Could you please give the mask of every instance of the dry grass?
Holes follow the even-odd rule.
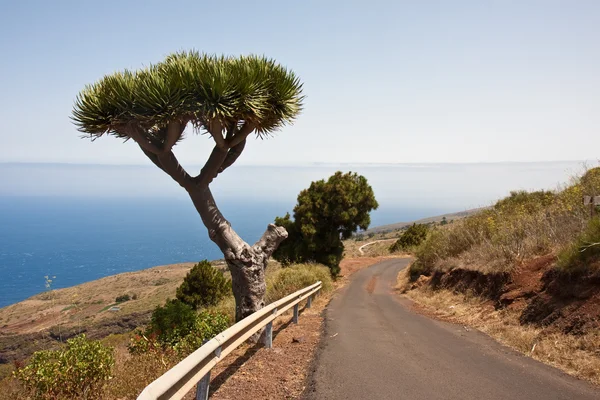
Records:
[[[473,269],[484,273],[495,272],[508,272],[525,260],[560,250],[571,245],[585,230],[590,220],[590,208],[582,204],[583,195],[600,193],[600,167],[586,170],[581,176],[573,178],[571,185],[560,188],[555,191],[513,192],[507,197],[498,201],[495,205],[476,214],[447,225],[442,229],[435,229],[416,253],[417,261],[413,266],[413,278],[437,270],[445,271],[454,268]]]
[[[54,290],[39,294],[21,302],[0,309],[0,334],[17,334],[38,332],[59,324],[66,328],[90,324],[115,317],[115,313],[108,311],[109,306],[113,305],[117,296],[127,294],[131,296],[136,295],[136,300],[130,300],[117,305],[122,309],[117,313],[120,316],[138,312],[145,312],[153,309],[164,302],[169,297],[174,298],[176,289],[194,263],[184,263],[165,266],[161,266],[139,271],[119,274],[67,288]]]
[[[489,335],[504,344],[524,354],[540,361],[554,366],[572,375],[600,385],[600,331],[596,330],[588,332],[581,336],[576,336],[559,333],[547,333],[543,329],[530,326],[524,326],[519,323],[519,311],[512,309],[495,310],[489,302],[478,297],[467,294],[457,294],[447,290],[439,290],[433,291],[426,286],[411,288],[417,285],[411,283],[406,270],[399,273],[397,289],[416,303],[427,313],[444,320],[473,327]]]

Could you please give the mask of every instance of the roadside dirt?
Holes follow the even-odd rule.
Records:
[[[538,360],[561,369],[570,374],[600,385],[600,276],[599,272],[584,274],[558,272],[554,267],[555,257],[549,254],[523,263],[508,276],[483,277],[481,273],[456,269],[448,273],[430,277],[421,276],[416,282],[410,282],[408,273],[399,273],[397,290],[415,302],[413,306],[418,312],[434,318],[463,325],[466,330],[474,328],[488,334],[502,343]],[[491,283],[495,290],[482,290],[483,285]]]
[[[529,324],[543,328],[548,332],[557,331],[569,334],[582,334],[591,329],[600,329],[600,272],[585,274],[572,274],[562,273],[553,268],[556,257],[550,254],[522,263],[512,273],[485,274],[477,271],[462,269],[455,269],[445,272],[436,272],[430,278],[422,277],[414,286],[429,285],[433,290],[446,289],[459,293],[466,293],[478,295],[490,300],[495,309],[507,309],[521,313],[519,319],[522,324]]]

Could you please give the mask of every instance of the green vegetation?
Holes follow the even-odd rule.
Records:
[[[527,259],[551,253],[559,253],[558,267],[564,270],[597,268],[597,263],[592,262],[599,256],[600,226],[598,217],[590,218],[591,209],[581,203],[584,195],[598,195],[600,191],[600,167],[589,170],[570,185],[558,191],[513,192],[507,197],[499,201],[492,207],[474,215],[433,230],[424,242],[416,251],[417,260],[411,265],[410,272],[412,280],[421,275],[429,275],[435,270],[443,270],[459,267],[479,270],[483,272],[505,272]]]
[[[115,300],[116,303],[120,303],[125,302],[130,300],[131,298],[128,294],[124,294],[124,295],[117,296]]]
[[[416,247],[422,244],[426,239],[429,232],[428,226],[424,224],[417,224],[415,223],[405,230],[395,243],[389,248],[390,252],[394,252],[403,250],[407,251]]]
[[[584,271],[592,267],[593,262],[600,260],[600,218],[596,217],[589,221],[588,225],[584,231],[576,238],[572,244],[561,251],[558,260],[558,266],[564,270],[573,272]]]
[[[97,341],[87,339],[84,334],[67,341],[66,349],[54,351],[39,351],[34,353],[27,366],[16,371],[15,375],[30,393],[36,398],[44,399],[67,398],[100,398],[100,393],[103,385],[111,377],[111,373],[114,362],[113,350]]]
[[[281,268],[267,278],[267,294],[266,298],[269,303],[280,299],[296,291],[320,281],[322,282],[322,290],[325,294],[332,290],[333,285],[331,275],[329,268],[319,264],[300,264],[298,265],[292,265],[286,268]]]
[[[49,352],[50,356],[34,356],[25,368],[17,368],[20,372],[13,374],[13,365],[7,365],[0,369],[0,398],[12,399],[37,398],[51,399],[92,398],[112,399],[135,398],[145,386],[165,372],[208,340],[229,327],[232,322],[235,308],[233,296],[230,292],[216,306],[209,306],[199,312],[178,300],[170,300],[155,309],[150,326],[129,333],[113,335],[102,340],[103,346],[92,341],[92,346],[107,349],[115,348],[114,355],[116,362],[100,362],[103,367],[110,364],[110,368],[97,371],[86,368],[85,359],[69,356],[60,356],[67,352],[67,347],[57,352]],[[284,268],[272,261],[266,271],[267,279],[266,299],[270,302],[274,301],[320,280],[323,284],[322,294],[332,290],[332,280],[329,268],[323,265],[311,264],[294,265]],[[84,368],[87,374],[82,386],[88,386],[85,393],[77,392],[58,367],[65,359],[81,361],[76,368]],[[70,354],[76,352],[89,354],[95,347],[83,352],[81,346],[70,345]],[[51,382],[61,382],[59,387],[46,391]],[[97,360],[102,360],[105,354],[97,351]],[[105,385],[107,375],[112,377],[110,383]]]
[[[180,287],[177,288],[176,296],[178,300],[189,305],[195,309],[208,306],[214,306],[226,296],[231,293],[231,281],[224,276],[223,272],[214,267],[206,260],[204,260],[195,265],[188,273]]]
[[[176,299],[169,299],[164,306],[157,306],[153,312],[147,334],[149,335],[156,336],[157,340],[162,344],[173,346],[178,343],[180,339],[192,332],[196,322],[197,314],[192,307]]]
[[[371,187],[363,176],[351,172],[344,174],[338,171],[326,181],[322,180],[312,182],[309,188],[302,191],[298,196],[292,220],[288,212],[285,217],[277,217],[275,221],[276,225],[284,227],[288,232],[288,239],[284,241],[274,253],[273,257],[284,264],[310,262],[318,262],[329,267],[333,276],[338,275],[344,248],[342,241],[348,239],[359,229],[366,230],[370,223],[370,211],[377,209],[378,205]]]

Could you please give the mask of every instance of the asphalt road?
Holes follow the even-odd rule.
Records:
[[[600,400],[600,389],[571,377],[558,370],[521,355],[499,344],[483,334],[465,327],[434,320],[410,311],[410,304],[391,292],[397,273],[407,265],[408,260],[397,259],[382,262],[356,273],[345,290],[336,295],[326,310],[326,327],[305,394],[306,399],[330,400],[335,399],[394,399],[429,400],[442,399],[513,400],[524,399],[547,400]]]

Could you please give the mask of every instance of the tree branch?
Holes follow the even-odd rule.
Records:
[[[166,135],[162,150],[162,154],[166,154],[171,151],[173,146],[174,146],[181,136],[185,127],[186,123],[182,123],[178,121],[173,121],[168,124],[166,130]]]
[[[188,192],[196,209],[200,215],[205,226],[208,230],[209,238],[218,245],[227,260],[237,259],[246,262],[252,262],[252,256],[248,251],[249,247],[232,228],[230,224],[221,213],[217,206],[210,190],[208,187],[202,188],[197,187]]]
[[[243,125],[233,137],[227,139],[226,142],[227,147],[231,148],[235,146],[245,140],[250,133],[255,129],[254,125],[246,121]]]
[[[191,189],[194,183],[193,179],[179,163],[175,155],[170,151],[164,154],[155,154],[146,150],[140,145],[140,147],[146,156],[158,167],[162,170],[180,185],[187,190]]]
[[[140,146],[144,150],[155,154],[159,154],[162,152],[161,148],[154,143],[149,139],[147,137],[144,130],[136,124],[130,124],[124,128],[124,132]]]
[[[218,146],[215,146],[203,168],[202,168],[200,173],[194,180],[196,184],[202,187],[207,187],[213,180],[217,175],[226,158],[229,153],[228,153],[227,149]]]
[[[222,132],[223,128],[222,124],[218,121],[214,120],[205,125],[207,130],[211,135],[215,141],[217,146],[224,149],[228,147],[223,136]]]
[[[253,247],[255,251],[260,250],[263,254],[267,260],[277,248],[282,241],[288,237],[288,233],[284,227],[273,225],[275,224],[269,224],[267,229],[260,239],[255,244]]]
[[[245,138],[243,141],[233,147],[229,149],[225,158],[217,172],[217,175],[222,172],[236,161],[242,153],[246,143]]]

